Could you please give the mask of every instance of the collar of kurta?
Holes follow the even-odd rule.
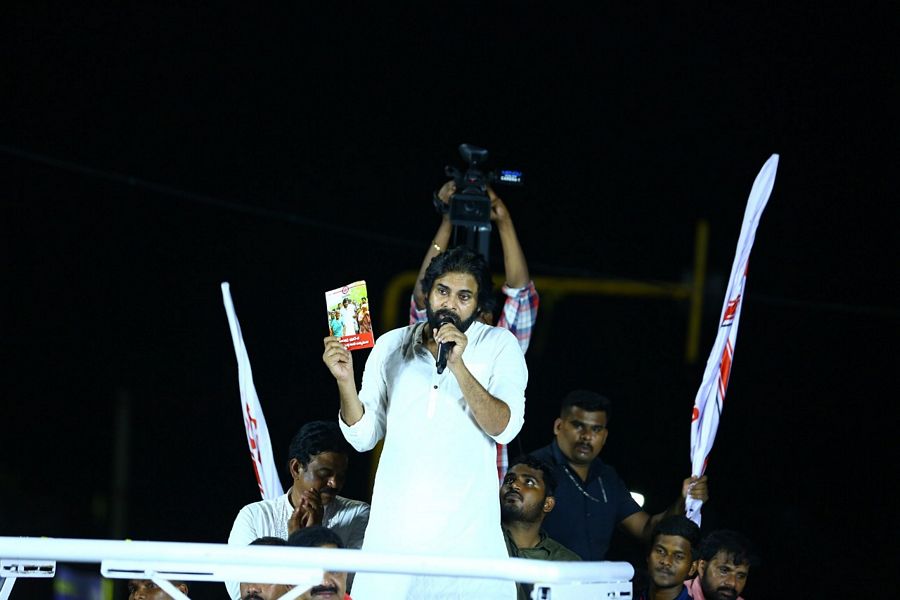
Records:
[[[424,334],[428,325],[428,320],[409,325],[406,331],[400,348],[402,356],[406,360],[411,360],[415,358],[417,347],[427,348],[424,338]],[[470,324],[469,328],[465,333],[466,335],[479,327],[485,327],[487,326],[476,321]]]
[[[401,351],[402,355],[405,360],[412,360],[416,354],[416,347],[420,346],[424,347],[424,335],[425,329],[428,325],[428,320],[409,326],[401,345]]]

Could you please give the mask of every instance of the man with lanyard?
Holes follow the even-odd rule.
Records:
[[[570,393],[563,400],[559,417],[554,422],[555,439],[550,445],[531,453],[553,466],[558,482],[556,497],[557,509],[546,516],[543,527],[550,536],[586,560],[604,561],[615,526],[619,526],[641,542],[648,543],[654,526],[663,518],[670,515],[683,515],[685,511],[685,500],[688,495],[703,501],[708,500],[707,477],[684,479],[680,497],[665,511],[655,515],[648,514],[639,507],[613,468],[603,463],[598,457],[608,436],[607,428],[611,404],[608,399],[594,392],[579,390]]]

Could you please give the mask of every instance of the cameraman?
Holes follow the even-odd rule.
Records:
[[[491,201],[491,220],[496,224],[500,238],[504,260],[505,283],[502,289],[506,298],[495,326],[507,328],[515,335],[523,352],[528,348],[539,305],[539,297],[533,282],[530,278],[527,264],[508,210],[503,202],[488,185],[487,191]],[[426,320],[425,299],[421,286],[421,281],[431,260],[440,253],[447,249],[453,228],[448,213],[444,212],[431,246],[426,253],[419,271],[410,304],[410,324]],[[437,195],[446,206],[456,191],[456,183],[452,179],[442,186]],[[494,316],[488,313],[483,315],[482,320],[490,325],[494,324]]]

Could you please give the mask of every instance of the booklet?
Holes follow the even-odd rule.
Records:
[[[349,350],[355,350],[374,347],[374,337],[365,281],[357,281],[325,293],[328,324],[331,334],[339,338],[342,344]]]

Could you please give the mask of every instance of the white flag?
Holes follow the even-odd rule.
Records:
[[[708,455],[712,448],[723,406],[728,384],[744,296],[749,256],[753,245],[756,230],[773,188],[779,157],[774,153],[763,166],[752,187],[748,201],[721,315],[719,330],[710,356],[708,360],[701,385],[696,396],[691,419],[691,450],[692,474],[699,477],[705,472]],[[686,515],[699,525],[701,521],[700,510],[703,502],[688,497]]]
[[[285,494],[278,476],[266,423],[253,381],[251,366],[231,297],[229,283],[223,281],[221,288],[238,365],[238,374],[242,411],[250,454],[262,499],[273,499]]]

